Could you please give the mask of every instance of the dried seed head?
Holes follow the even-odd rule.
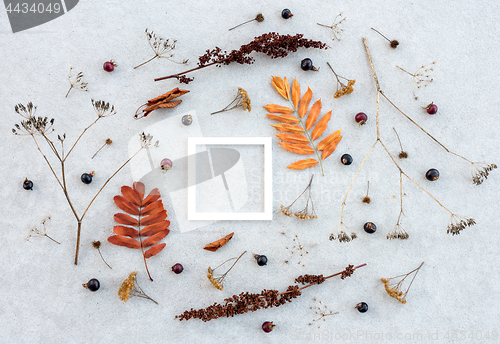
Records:
[[[92,244],[95,249],[99,249],[101,245],[101,242],[99,241],[93,241],[93,242]]]
[[[399,44],[400,43],[396,40],[392,40],[391,42],[390,40],[390,46],[395,49]]]
[[[264,17],[262,13],[260,13],[256,16],[255,20],[259,22],[260,22],[264,21]]]
[[[370,197],[366,196],[364,198],[363,196],[362,202],[368,204],[372,201],[371,200]]]

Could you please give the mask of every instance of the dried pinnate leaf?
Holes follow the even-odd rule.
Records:
[[[268,111],[272,113],[276,113],[289,114],[294,112],[295,111],[287,107],[282,106],[275,104],[269,104],[263,107]]]
[[[162,108],[172,108],[178,106],[183,100],[172,101],[172,100],[181,96],[189,92],[188,90],[184,90],[177,88],[172,90],[155,98],[148,100],[148,102],[139,107],[134,117],[135,119],[139,119],[147,116],[153,111]]]
[[[314,150],[311,146],[304,144],[296,144],[285,142],[279,142],[280,145],[285,149],[293,153],[304,155],[309,155],[314,154]]]
[[[316,166],[319,162],[318,160],[314,159],[306,159],[304,160],[300,160],[288,166],[287,168],[291,169],[300,170],[307,168]]]
[[[216,251],[223,246],[228,243],[229,240],[233,237],[234,233],[235,232],[233,232],[228,235],[205,246],[204,249],[207,250],[214,252]]]
[[[144,259],[146,269],[151,280],[152,279],[147,266],[146,260],[162,251],[165,246],[164,243],[155,245],[161,240],[169,234],[169,229],[170,221],[166,220],[167,213],[160,198],[161,196],[158,189],[153,189],[145,199],[145,185],[140,182],[135,182],[132,188],[124,185],[121,190],[123,196],[119,195],[114,197],[115,204],[122,210],[129,214],[121,213],[114,214],[115,221],[126,226],[114,226],[113,231],[116,235],[108,237],[109,242],[116,245],[136,249],[142,248]],[[150,248],[144,252],[144,248],[152,246]],[[136,218],[129,215],[131,215],[138,217]]]
[[[328,111],[317,124],[313,131],[311,135],[312,140],[315,140],[321,136],[326,129],[328,125],[329,120],[331,119],[331,115],[332,111]]]
[[[279,115],[267,114],[267,116],[271,119],[282,122],[287,123],[296,124],[300,122],[300,120],[295,117],[296,116],[286,114],[284,115]]]

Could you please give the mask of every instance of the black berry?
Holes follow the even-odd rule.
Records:
[[[301,69],[305,71],[311,70],[315,71],[319,70],[317,68],[313,66],[312,60],[310,58],[306,58],[301,61]]]
[[[176,264],[172,266],[172,270],[175,274],[179,274],[183,271],[183,267],[180,263],[176,263]]]
[[[272,324],[274,323],[272,322],[267,321],[263,323],[262,326],[263,331],[267,333],[271,332],[276,325]]]
[[[428,114],[433,115],[437,113],[438,109],[437,105],[436,105],[432,103],[430,104],[426,107],[423,109],[426,109]]]
[[[97,279],[93,278],[94,279],[90,279],[87,283],[83,284],[83,288],[84,287],[93,292],[97,291],[100,287],[100,283]]]
[[[341,156],[341,163],[344,165],[348,165],[352,164],[353,160],[351,156],[349,154],[345,154]]]
[[[92,177],[96,174],[93,172],[89,173],[85,173],[81,175],[81,181],[86,184],[90,184],[92,181]]]
[[[361,303],[358,303],[355,307],[359,312],[364,313],[368,311],[368,304],[364,302],[359,302]]]
[[[426,173],[426,179],[428,179],[430,181],[434,181],[439,179],[439,171],[436,169],[429,169]]]
[[[254,256],[256,259],[258,265],[261,266],[267,265],[267,261],[268,261],[266,256],[264,255],[254,255]]]
[[[30,180],[29,180],[26,178],[23,183],[23,188],[26,190],[32,190],[33,186],[33,182]]]
[[[282,18],[287,19],[291,18],[293,16],[292,12],[288,9],[284,9],[281,14]]]
[[[182,118],[182,124],[186,126],[188,126],[192,124],[193,120],[193,119],[192,115],[184,115]]]
[[[355,121],[361,125],[367,124],[366,123],[367,119],[367,115],[364,113],[361,112],[355,115]]]
[[[376,225],[375,224],[371,222],[367,222],[366,224],[365,222],[363,229],[364,227],[365,232],[369,233],[370,234],[374,234],[377,229]]]

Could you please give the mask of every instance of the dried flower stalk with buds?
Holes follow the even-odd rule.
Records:
[[[297,285],[289,286],[285,292],[278,293],[278,290],[270,290],[264,289],[260,294],[255,294],[247,292],[243,292],[238,295],[233,295],[232,297],[226,298],[222,304],[215,303],[209,307],[196,310],[192,308],[183,312],[183,313],[174,317],[180,320],[199,319],[205,322],[222,317],[232,317],[235,315],[242,314],[272,307],[278,307],[292,301],[303,293],[300,291],[318,283],[314,282],[299,288]],[[367,264],[363,264],[356,267],[350,265],[344,270],[326,277],[325,280],[336,276],[341,275],[341,279],[351,276],[355,270]]]
[[[354,91],[353,86],[355,84],[356,80],[351,80],[344,77],[340,76],[334,71],[329,62],[327,62],[327,64],[335,75],[337,82],[337,90],[335,94],[334,93],[334,98],[339,98],[344,95],[350,94]],[[343,83],[340,79],[343,79],[347,81],[347,85]]]
[[[295,216],[303,220],[312,219],[316,219],[317,215],[314,208],[313,201],[311,195],[311,188],[314,175],[313,174],[308,185],[304,190],[289,206],[285,207],[282,204],[280,207],[282,213],[287,216],[291,217],[293,212],[292,207],[297,200],[302,197],[302,196],[308,190],[308,196],[306,205],[304,209],[298,212],[293,213]],[[311,212],[309,212],[309,201],[311,204]]]
[[[68,96],[70,92],[73,88],[82,90],[83,91],[88,91],[88,83],[84,81],[83,80],[83,72],[79,72],[74,78],[72,74],[74,67],[72,66],[71,65],[68,77],[70,85],[70,87],[65,97],[69,97]]]
[[[397,299],[400,303],[407,304],[406,297],[413,282],[417,274],[424,263],[423,261],[419,267],[413,270],[406,274],[401,275],[390,278],[380,278],[385,287],[386,292],[392,297]],[[404,292],[402,290],[403,283],[407,277],[413,275],[413,276],[408,286]]]
[[[42,226],[43,224],[43,228],[41,231],[37,226],[33,226],[30,230],[28,235],[26,239],[26,241],[31,242],[32,238],[41,238],[46,237],[54,242],[58,244],[60,244],[61,243],[57,241],[51,237],[47,234],[51,219],[50,215],[45,217],[44,217],[41,222]]]
[[[74,264],[78,264],[82,222],[90,207],[103,189],[118,172],[136,155],[143,149],[147,149],[158,144],[151,144],[152,136],[142,133],[141,138],[141,148],[135,153],[110,176],[101,187],[86,207],[81,215],[78,214],[70,198],[66,181],[66,161],[75,147],[87,130],[91,128],[100,119],[114,115],[116,112],[113,106],[103,101],[96,101],[92,100],[92,104],[97,115],[97,117],[90,125],[85,128],[67,152],[65,152],[64,142],[66,138],[66,134],[58,135],[58,140],[62,146],[59,151],[54,143],[48,136],[53,130],[54,118],[50,119],[41,117],[35,117],[37,107],[30,102],[26,106],[19,104],[15,106],[15,111],[21,116],[25,118],[20,124],[16,124],[12,130],[15,135],[31,136],[39,152],[40,152],[62,190],[70,208],[77,221],[77,238]],[[37,137],[42,137],[42,138],[55,156],[60,165],[60,176],[55,172],[55,168],[43,152]]]
[[[236,96],[231,103],[227,105],[224,109],[214,112],[209,115],[211,115],[215,114],[232,110],[236,108],[241,108],[246,111],[251,112],[251,101],[247,93],[243,88],[239,87],[238,86],[238,91]]]
[[[239,257],[235,257],[227,260],[215,268],[213,270],[209,265],[208,270],[207,277],[212,284],[215,288],[222,291],[224,289],[223,282],[224,279],[229,272],[246,252],[245,250]],[[233,264],[231,266],[226,272],[221,275],[217,277],[214,277],[214,271],[218,268],[222,266],[231,260],[235,260]]]
[[[147,299],[157,304],[157,302],[146,294],[139,285],[137,281],[136,274],[137,276],[137,271],[133,271],[128,277],[128,278],[123,281],[118,293],[119,296],[122,301],[127,302],[129,298],[134,297],[138,297]]]
[[[302,245],[299,240],[297,235],[295,235],[293,239],[291,239],[287,236],[285,232],[281,232],[282,236],[283,235],[292,242],[293,246],[291,247],[286,246],[286,249],[290,251],[291,255],[289,259],[284,261],[286,262],[284,263],[289,263],[292,258],[293,258],[295,254],[299,253],[298,258],[298,262],[296,263],[300,265],[302,260],[305,256],[305,255],[309,253],[306,249],[306,248],[315,246],[317,244]],[[306,266],[303,263],[302,266]]]
[[[318,25],[329,28],[331,31],[331,41],[336,41],[334,40],[340,41],[340,37],[339,39],[340,34],[345,30],[339,26],[347,19],[344,17],[342,17],[343,13],[341,13],[336,16],[332,25],[330,26],[318,23],[316,24]]]
[[[312,325],[316,323],[321,320],[324,322],[326,317],[332,315],[338,314],[340,312],[333,312],[329,311],[327,306],[322,303],[321,300],[318,300],[315,298],[312,299],[317,302],[316,303],[314,310],[316,315],[319,315],[319,318],[314,320],[310,323],[307,325]],[[318,328],[320,328],[322,324],[322,322],[318,322]],[[310,307],[311,310],[314,307]]]
[[[180,64],[185,64],[189,61],[184,59],[182,63],[175,61],[171,59],[174,55],[173,51],[176,46],[177,40],[173,39],[165,39],[159,36],[153,31],[149,31],[147,29],[145,30],[148,42],[151,48],[155,54],[152,58],[134,67],[136,69],[141,66],[157,58],[165,58],[173,62]]]
[[[93,248],[97,249],[101,258],[106,265],[111,269],[113,268],[105,261],[105,260],[102,255],[101,250],[100,252],[101,242],[99,241],[93,241],[92,244]]]

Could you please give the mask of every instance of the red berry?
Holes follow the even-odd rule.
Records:
[[[172,270],[175,274],[179,274],[183,271],[183,267],[180,263],[176,263],[176,264],[172,266]]]
[[[105,62],[103,65],[103,69],[108,72],[112,72],[114,69],[114,67],[118,66],[115,62],[114,60],[112,60]]]
[[[430,104],[426,107],[424,108],[426,109],[428,114],[433,115],[437,113],[438,109],[437,105],[436,105],[432,103]]]
[[[262,326],[263,331],[267,333],[271,332],[276,325],[272,324],[274,323],[272,322],[267,321],[263,323]]]
[[[366,123],[367,119],[367,115],[364,113],[361,112],[357,114],[356,113],[355,118],[356,122],[360,124],[360,125],[364,125]]]
[[[173,166],[173,164],[171,160],[167,158],[166,158],[161,161],[160,166],[161,170],[166,171],[170,170]]]

